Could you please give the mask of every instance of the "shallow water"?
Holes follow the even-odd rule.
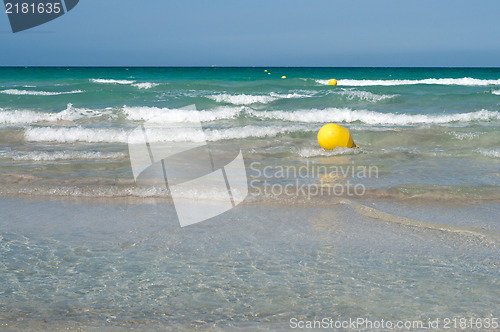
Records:
[[[372,319],[411,320],[452,317],[494,317],[498,312],[499,235],[429,229],[404,225],[358,214],[351,204],[336,204],[324,207],[243,204],[230,212],[194,227],[179,228],[172,208],[167,204],[142,204],[104,203],[96,201],[1,198],[0,203],[3,214],[1,225],[2,275],[2,309],[0,319],[6,328],[81,327],[94,328],[117,327],[133,327],[141,329],[235,329],[287,330],[290,318],[307,319],[326,317],[345,319],[363,316]]]

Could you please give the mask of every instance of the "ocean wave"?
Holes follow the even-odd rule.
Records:
[[[275,125],[271,126],[262,126],[248,125],[241,127],[236,127],[225,129],[214,129],[205,131],[208,141],[216,141],[230,139],[258,138],[269,137],[274,137],[278,135],[289,133],[298,132],[311,131],[311,128],[306,128],[303,126],[298,125],[278,126]]]
[[[33,151],[29,152],[16,152],[5,155],[17,161],[45,161],[68,160],[88,160],[111,159],[120,159],[126,156],[124,153],[115,152],[117,153],[109,153],[90,151],[91,152],[83,151],[56,151],[52,152],[46,151]]]
[[[500,79],[496,80],[488,80],[478,79],[467,77],[462,78],[431,78],[419,80],[361,80],[343,79],[337,80],[338,86],[386,86],[409,85],[422,84],[445,85],[479,86],[500,85]],[[319,84],[328,85],[329,80],[314,80]]]
[[[281,111],[249,111],[250,114],[258,118],[310,123],[339,122],[347,123],[360,122],[371,125],[403,125],[426,124],[446,124],[456,122],[468,122],[479,121],[500,120],[500,112],[484,110],[467,113],[457,113],[446,115],[432,115],[416,114],[412,115],[406,114],[382,113],[365,110],[353,110],[346,108],[341,109],[337,108],[328,108],[330,109],[319,110],[315,109],[289,112]]]
[[[348,154],[356,154],[361,152],[361,150],[359,149],[345,148],[336,148],[332,150],[327,150],[320,148],[303,148],[299,150],[298,149],[297,154],[300,156],[304,158],[319,157],[326,156],[326,157],[330,156],[334,156]]]
[[[273,97],[265,95],[247,95],[243,94],[235,95],[223,94],[218,95],[211,95],[206,97],[208,98],[220,103],[220,102],[229,103],[236,105],[249,105],[257,103],[266,104],[273,101],[277,99]]]
[[[132,80],[124,80],[106,79],[90,79],[90,81],[94,83],[105,84],[119,84],[124,85],[133,84],[136,82]]]
[[[259,103],[262,104],[266,104],[280,99],[303,98],[311,97],[313,95],[307,94],[301,94],[297,93],[283,94],[271,93],[268,95],[257,95],[237,94],[239,95],[224,94],[210,95],[206,97],[217,102],[230,103],[236,105],[250,105]]]
[[[117,179],[120,183],[106,184],[84,183],[76,184],[69,182],[59,179],[57,184],[38,184],[38,179],[33,177],[20,174],[14,174],[10,176],[25,180],[21,185],[17,184],[0,185],[0,195],[15,195],[105,198],[152,198],[171,199],[170,191],[162,184],[143,186],[134,184],[133,180],[121,178]],[[498,200],[498,193],[493,189],[481,187],[461,188],[431,185],[418,187],[413,191],[406,185],[401,186],[382,189],[367,188],[366,192],[364,197],[378,199],[382,198],[405,202],[409,199],[436,201],[464,202],[471,199],[489,201]],[[248,198],[255,202],[262,201],[269,203],[271,198],[275,203],[280,201],[288,204],[296,202],[311,202],[311,198],[315,198],[315,205],[331,206],[333,197],[330,191],[323,191],[319,196],[317,191],[313,194],[307,186],[291,187],[289,191],[298,192],[294,197],[287,195],[276,195],[270,190],[267,194],[262,190],[258,191],[255,183],[250,189],[250,194]],[[489,233],[482,233],[473,229],[466,229],[448,225],[439,225],[415,221],[410,223],[407,218],[388,218],[388,213],[381,217],[379,210],[376,214],[374,209],[370,209],[363,212],[367,216],[384,219],[389,222],[403,223],[409,225],[458,232],[456,231],[475,232],[484,235]],[[227,191],[214,190],[212,184],[207,184],[212,190],[206,187],[202,190],[190,189],[176,189],[176,197],[191,199],[223,200],[227,201]],[[357,206],[363,206],[349,199],[335,195],[335,202]],[[343,178],[342,173],[329,179],[332,184],[334,180]],[[143,204],[149,202],[142,199],[139,203]],[[155,205],[158,201],[149,201]]]
[[[129,107],[124,105],[122,109],[107,108],[98,110],[78,108],[73,107],[72,104],[68,104],[67,108],[60,112],[54,113],[24,110],[0,110],[0,124],[11,125],[26,125],[46,122],[69,121],[97,118],[116,119],[121,115],[128,121],[142,121],[152,124],[164,125],[184,123],[193,123],[235,119],[241,117],[251,117],[263,120],[277,120],[304,123],[316,123],[333,122],[354,123],[358,122],[367,125],[390,125],[447,124],[456,122],[467,123],[478,121],[485,121],[500,120],[500,112],[496,111],[482,110],[474,112],[435,115],[427,114],[409,114],[387,113],[365,110],[353,110],[349,108],[338,108],[312,109],[293,111],[264,111],[256,110],[246,106],[222,106],[208,110],[173,109],[142,106]],[[468,135],[455,134],[458,139],[467,139]]]
[[[492,94],[496,95],[500,95],[500,90],[494,90],[493,89]]]
[[[149,89],[159,85],[159,83],[145,82],[138,82],[134,80],[125,80],[105,79],[90,79],[91,82],[101,84],[109,84],[130,85],[136,87],[140,89]]]
[[[397,97],[399,95],[380,95],[376,94],[366,91],[362,91],[351,89],[343,89],[340,91],[334,91],[335,94],[337,94],[345,96],[349,100],[358,99],[363,101],[367,101],[376,102]]]
[[[140,89],[149,89],[155,87],[159,85],[159,83],[144,82],[142,83],[135,83],[131,85],[137,87]]]
[[[76,197],[107,198],[121,198],[126,197],[149,198],[171,198],[170,192],[164,185],[150,186],[126,185],[34,185],[26,186],[21,187],[15,186],[6,186],[0,187],[0,194],[7,194],[37,196],[53,196]],[[210,187],[191,189],[176,189],[176,197],[181,198],[192,199],[192,198],[215,201],[227,201],[227,191],[216,190],[211,185]]]
[[[18,124],[27,124],[39,122],[52,121],[56,121],[62,119],[58,115],[58,113],[46,113],[31,111],[19,111],[21,110],[7,111],[9,110],[0,112],[0,124],[5,124],[9,125]]]
[[[91,186],[87,185],[83,186],[54,186],[46,185],[44,186],[24,186],[20,188],[16,187],[9,187],[5,186],[0,189],[0,194],[8,194],[38,196],[53,196],[76,197],[90,197],[94,198],[98,197],[103,198],[135,197],[144,198],[166,198],[170,197],[170,192],[164,187],[156,187],[152,186],[146,187],[141,187],[134,185],[123,185],[119,186],[115,185],[95,185]]]
[[[74,108],[70,102],[66,109],[60,112],[54,113],[49,113],[24,110],[3,110],[0,113],[0,124],[14,125],[25,124],[31,124],[41,122],[54,122],[63,120],[72,121],[79,119],[101,116],[106,113],[111,113],[108,111],[104,111]]]
[[[500,149],[492,149],[480,148],[476,150],[479,153],[484,156],[494,158],[500,158]]]
[[[51,96],[69,94],[73,94],[82,93],[85,91],[79,90],[70,91],[64,92],[56,92],[40,91],[28,90],[10,89],[6,89],[8,90],[4,90],[0,91],[0,93],[11,95],[21,95],[42,96]]]
[[[127,142],[127,132],[123,129],[113,129],[87,128],[79,126],[77,127],[65,127],[61,128],[47,127],[30,127],[25,129],[24,137],[27,141],[38,142],[56,142],[63,143],[86,142],[92,143],[115,142],[120,142],[124,143]]]
[[[365,124],[362,124],[358,125],[350,125],[348,129],[358,131],[379,132],[388,132],[390,131],[395,132],[403,130],[397,126],[393,125],[386,125],[382,127],[377,127]]]
[[[312,91],[300,90],[304,93],[293,92],[293,93],[284,94],[280,94],[272,92],[270,94],[271,97],[274,97],[280,99],[285,99],[304,98],[308,98],[313,97],[316,92]]]
[[[212,129],[206,130],[202,133],[193,128],[185,127],[180,128],[176,127],[170,128],[148,128],[148,138],[150,142],[191,142],[216,141],[232,139],[274,137],[281,134],[305,131],[304,126],[295,125],[283,126],[260,126],[248,125],[248,126],[228,128],[226,129]],[[139,143],[143,141],[143,136],[136,137],[128,131],[124,129],[98,128],[90,128],[79,126],[73,127],[30,127],[26,128],[24,134],[25,140],[33,142],[47,142],[70,143],[80,142],[95,143]]]
[[[464,133],[452,131],[452,132],[449,133],[454,136],[456,138],[460,140],[472,140],[480,136],[479,135],[478,133],[472,133],[468,132]]]
[[[172,123],[192,123],[212,121],[224,119],[232,119],[238,116],[244,109],[243,107],[221,107],[211,110],[203,110],[199,111],[195,110],[171,109],[167,108],[147,107],[133,107],[123,106],[123,112],[126,116],[128,120],[137,121],[145,121],[151,123],[165,124]]]

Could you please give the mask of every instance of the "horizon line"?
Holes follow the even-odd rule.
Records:
[[[456,68],[467,69],[477,69],[481,68],[488,69],[500,69],[500,66],[278,66],[272,65],[268,66],[258,65],[253,66],[241,65],[237,65],[233,66],[229,65],[220,65],[222,66],[214,65],[157,65],[159,66],[151,65],[84,65],[25,65],[27,66],[19,65],[2,65],[0,68],[381,68],[379,69],[388,68],[403,68],[426,69],[430,68],[445,69],[452,69]]]

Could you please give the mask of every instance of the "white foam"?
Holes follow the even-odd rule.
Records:
[[[361,149],[343,148],[336,148],[332,150],[327,150],[320,148],[303,148],[299,150],[298,151],[299,156],[306,158],[326,156],[332,156],[348,154],[353,154],[360,153]]]
[[[126,142],[127,134],[125,130],[121,129],[109,129],[87,128],[79,126],[77,127],[64,127],[60,128],[50,127],[32,127],[26,128],[24,133],[26,141],[43,142],[49,142],[72,143],[81,141],[82,142],[96,143],[105,142]]]
[[[206,97],[218,102],[230,103],[236,105],[249,105],[257,103],[266,104],[273,101],[277,99],[277,98],[265,95],[249,95],[241,94],[237,95],[224,94],[212,95]]]
[[[243,107],[221,107],[211,110],[204,110],[200,111],[192,110],[175,109],[151,107],[132,107],[124,106],[123,111],[127,118],[127,119],[135,121],[145,121],[151,123],[163,124],[176,123],[192,123],[212,121],[224,119],[232,119],[238,116],[244,109]]]
[[[225,94],[211,95],[206,97],[218,102],[230,103],[236,105],[250,105],[258,103],[262,104],[266,104],[280,99],[303,98],[307,98],[313,96],[309,94],[303,94],[295,93],[285,94],[271,93],[268,95],[251,95],[241,94],[235,95]]]
[[[472,140],[478,137],[480,135],[477,133],[472,133],[470,132],[464,133],[452,131],[452,132],[449,133],[454,136],[456,138],[460,140]]]
[[[140,89],[149,89],[155,87],[159,85],[159,83],[145,82],[139,82],[132,80],[125,80],[105,79],[90,79],[91,82],[101,84],[109,84],[130,85],[136,87]]]
[[[12,159],[18,161],[45,161],[68,160],[88,160],[111,159],[118,159],[126,157],[124,153],[111,153],[97,152],[75,151],[56,151],[52,152],[44,151],[32,151],[30,152],[20,152],[12,153],[11,156]]]
[[[0,124],[27,124],[46,121],[57,121],[57,113],[46,113],[30,111],[22,111],[16,110],[14,111],[4,111],[0,112]]]
[[[280,94],[272,92],[271,91],[270,96],[283,99],[302,98],[308,98],[313,96],[316,92],[315,91],[299,90],[305,93],[297,93],[297,92],[286,94]]]
[[[462,78],[431,78],[419,80],[359,80],[343,79],[337,80],[338,86],[388,86],[407,85],[424,84],[447,85],[479,86],[496,85],[500,85],[500,79],[496,80],[488,80],[478,79],[467,77]],[[329,80],[316,80],[317,83],[324,85],[328,85]]]
[[[79,119],[101,116],[106,113],[110,113],[110,111],[105,112],[96,110],[74,108],[70,102],[66,109],[57,113],[50,113],[22,110],[16,110],[12,111],[6,110],[0,112],[0,124],[14,125],[23,124],[31,124],[41,122],[53,122],[62,120],[73,121]]]
[[[40,91],[28,90],[10,89],[6,89],[8,90],[4,90],[0,91],[0,93],[11,95],[22,95],[43,96],[51,96],[69,94],[73,94],[81,93],[85,92],[81,90],[77,90],[65,92],[54,92]]]
[[[500,90],[494,90],[493,89],[492,94],[496,95],[500,95]]]
[[[328,108],[330,109],[320,110],[315,109],[289,112],[281,111],[248,111],[254,116],[263,119],[271,119],[298,122],[312,123],[339,122],[350,123],[359,121],[366,124],[375,125],[402,125],[425,124],[444,124],[456,122],[464,122],[498,120],[500,119],[500,112],[484,110],[467,113],[457,113],[446,115],[435,115],[417,114],[413,115],[407,114],[382,113],[365,110],[353,110],[346,108],[341,109],[335,108]]]
[[[169,197],[169,192],[166,188],[150,186],[146,187],[132,186],[110,186],[102,185],[100,186],[85,186],[81,187],[77,186],[27,186],[20,189],[10,188],[1,188],[0,193],[9,194],[14,193],[35,196],[46,196],[44,195],[57,196],[84,197],[139,197],[143,198],[150,197]]]
[[[144,82],[142,83],[135,83],[131,85],[137,87],[140,89],[149,89],[155,87],[159,85],[159,83]]]
[[[349,100],[357,99],[366,101],[377,102],[382,100],[391,99],[395,97],[397,97],[397,95],[380,95],[376,94],[366,91],[362,91],[351,89],[343,89],[340,91],[334,91],[334,93],[345,96]]]
[[[398,132],[402,130],[402,129],[396,126],[392,126],[386,125],[382,127],[377,127],[369,125],[363,124],[359,125],[350,125],[349,128],[351,130],[359,131],[380,132],[386,132],[391,131]]]
[[[488,157],[496,158],[500,158],[500,149],[490,149],[480,148],[476,150],[476,151],[482,155]]]
[[[113,197],[138,197],[142,198],[159,197],[170,197],[170,192],[162,185],[153,186],[121,185],[107,185],[77,186],[73,185],[59,186],[34,186],[30,185],[19,188],[13,187],[0,187],[0,194],[20,194],[34,196],[59,196],[82,197],[104,197],[108,198]],[[191,189],[181,190],[177,187],[176,194],[176,198],[182,198],[191,199],[195,197],[202,200],[221,201],[227,201],[227,192],[222,192],[219,190],[212,190],[213,186],[208,184],[210,187]]]
[[[148,128],[148,140],[151,142],[192,142],[215,141],[231,139],[253,138],[266,137],[273,137],[284,133],[305,131],[304,126],[293,125],[289,126],[257,126],[250,125],[242,127],[236,127],[224,129],[216,129],[206,130],[200,133],[196,128],[183,127],[161,128]],[[27,141],[40,142],[48,142],[71,143],[77,142],[100,143],[106,142],[123,143],[139,143],[143,141],[143,137],[136,137],[123,129],[109,128],[88,128],[80,126],[73,127],[29,127],[25,129],[24,136]]]
[[[106,79],[90,79],[90,81],[94,83],[105,84],[117,84],[126,85],[130,84],[130,85],[135,83],[135,81],[129,80],[124,80]]]
[[[228,139],[258,138],[267,137],[274,137],[281,134],[296,132],[311,131],[303,126],[294,125],[284,126],[259,126],[249,125],[247,126],[216,130],[216,129],[206,131],[207,139],[210,141],[216,141]]]

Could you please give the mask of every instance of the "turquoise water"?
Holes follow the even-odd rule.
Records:
[[[500,102],[500,69],[406,68],[269,68],[267,72],[262,68],[2,68],[0,78],[0,138],[3,142],[0,157],[3,173],[33,176],[45,181],[53,177],[59,186],[64,173],[87,184],[89,179],[129,179],[127,146],[127,134],[138,125],[146,123],[159,129],[181,124],[187,128],[182,135],[184,139],[196,141],[202,139],[190,131],[191,124],[201,121],[208,141],[216,143],[237,143],[245,152],[245,161],[264,160],[263,165],[299,165],[308,161],[321,165],[325,159],[345,154],[351,163],[379,165],[382,178],[370,183],[372,187],[395,188],[413,186],[469,187],[474,191],[479,187],[498,186]],[[349,128],[360,150],[326,152],[318,147],[315,137],[320,127],[326,122],[337,122]],[[176,141],[179,136],[160,129],[150,141]],[[334,87],[326,85],[330,78],[336,78],[339,83]],[[188,105],[195,105],[197,112],[181,110]],[[101,166],[95,168],[90,165],[95,162]],[[68,171],[61,174],[60,167]],[[37,170],[44,170],[41,177]]]
[[[173,329],[288,330],[290,318],[310,319],[328,317],[343,319],[362,317],[396,320],[463,317],[498,318],[500,179],[500,68],[213,68],[0,68],[0,326],[7,329],[104,328]],[[136,185],[129,160],[129,134],[141,124],[151,128],[150,142],[208,141],[214,155],[229,159],[234,149],[242,149],[251,193],[244,203],[232,211],[198,225],[180,228],[167,189],[150,185]],[[360,148],[325,151],[316,144],[317,131],[328,121],[345,125]],[[354,197],[329,190],[347,182],[364,190]],[[294,188],[288,195],[276,185]],[[338,86],[326,85],[332,77],[338,80]],[[195,130],[200,121],[205,135]],[[367,177],[356,172],[371,169]]]

